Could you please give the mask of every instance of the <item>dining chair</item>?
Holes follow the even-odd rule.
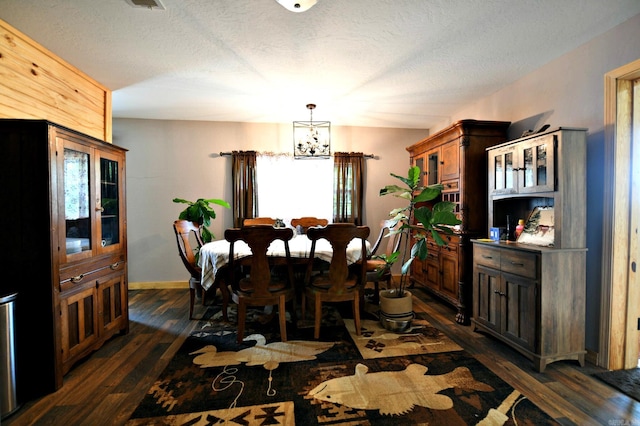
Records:
[[[360,336],[360,297],[364,287],[366,276],[366,262],[357,262],[350,266],[347,260],[347,247],[354,238],[361,240],[361,253],[366,256],[366,240],[370,232],[369,227],[356,225],[352,223],[336,223],[317,228],[308,228],[307,237],[312,241],[305,279],[305,287],[302,296],[302,304],[301,308],[302,318],[305,319],[306,298],[312,299],[314,303],[314,338],[319,340],[322,314],[322,303],[351,301],[356,334]],[[325,238],[332,245],[332,256],[329,266],[329,274],[313,274],[315,248],[317,240]]]
[[[276,221],[275,219],[268,217],[258,217],[256,218],[245,218],[243,221],[243,226],[265,225],[274,225]]]
[[[328,220],[320,218],[312,217],[302,217],[298,218],[291,219],[291,226],[296,229],[299,224],[305,234],[310,227],[321,226],[328,226]]]
[[[247,306],[278,306],[280,332],[282,341],[287,342],[286,325],[286,303],[291,301],[293,306],[291,312],[295,319],[295,294],[292,265],[288,241],[293,237],[293,230],[289,228],[277,228],[267,225],[258,225],[225,230],[225,239],[230,242],[228,270],[233,300],[237,305],[237,342],[241,343],[244,336]],[[281,268],[282,264],[281,259],[276,259],[267,255],[267,249],[275,240],[283,240],[285,250],[285,268]],[[237,241],[242,241],[248,245],[251,251],[251,255],[235,259],[234,251]]]
[[[196,222],[184,220],[176,220],[173,225],[178,247],[179,255],[183,263],[190,275],[189,284],[190,301],[189,312],[189,320],[194,319],[193,313],[196,295],[200,293],[203,307],[205,304],[205,291],[201,284],[202,271],[200,266],[197,264],[196,251],[204,244],[200,232],[200,225]],[[227,311],[228,303],[228,292],[225,285],[221,279],[216,279],[211,289],[214,291],[219,288],[222,296],[222,315],[224,321],[228,321]],[[197,248],[193,249],[191,243],[192,239],[197,245]]]
[[[379,288],[379,282],[386,282],[386,289],[390,288],[392,279],[391,267],[382,259],[375,257],[381,255],[378,251],[383,246],[382,241],[386,238],[384,253],[387,257],[393,253],[398,251],[402,233],[389,234],[393,231],[398,231],[403,223],[392,220],[382,220],[380,224],[381,229],[369,256],[365,259],[366,267],[366,280],[365,284],[370,282],[374,283],[374,302],[378,302]]]

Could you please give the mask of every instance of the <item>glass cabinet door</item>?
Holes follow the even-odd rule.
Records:
[[[62,202],[59,206],[59,211],[65,220],[65,228],[62,235],[61,249],[65,253],[67,258],[81,258],[90,256],[92,248],[92,191],[92,178],[93,168],[90,148],[67,141],[63,141],[62,190]]]
[[[490,173],[489,174],[489,189],[490,193],[495,195],[516,193],[517,187],[517,169],[515,152],[513,147],[505,147],[489,151],[488,157]]]
[[[523,145],[519,153],[521,160],[520,172],[522,172],[519,191],[521,193],[555,191],[554,172],[554,163],[553,156],[554,150],[553,135],[543,137],[536,138]]]
[[[96,201],[96,205],[99,245],[98,252],[109,251],[116,248],[121,242],[121,233],[120,224],[122,207],[120,179],[120,157],[111,155],[103,152],[98,152],[99,160],[98,164],[99,170],[98,196]]]
[[[420,178],[419,183],[420,187],[425,185],[425,163],[423,154],[418,156],[414,157],[412,160],[412,166],[417,167],[420,169]]]

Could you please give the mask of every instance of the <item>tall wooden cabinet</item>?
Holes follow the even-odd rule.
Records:
[[[471,314],[471,297],[472,261],[470,240],[487,234],[487,173],[486,148],[504,142],[507,138],[508,122],[468,120],[461,120],[437,133],[426,138],[407,148],[412,166],[417,166],[422,170],[422,186],[440,183],[445,187],[438,201],[450,201],[456,204],[456,213],[462,222],[453,235],[442,235],[443,239],[449,243],[444,247],[438,247],[432,239],[428,240],[428,258],[424,261],[415,260],[412,265],[411,282],[424,288],[457,308],[456,322],[464,324],[468,324]]]
[[[526,219],[535,208],[553,209],[553,224],[541,230],[547,236],[553,234],[553,239],[546,238],[536,244],[508,241],[473,241],[474,264],[473,275],[473,322],[476,329],[493,335],[529,357],[538,371],[542,372],[549,363],[560,360],[576,360],[584,366],[585,348],[586,240],[586,129],[559,128],[542,134],[534,135],[499,145],[488,150],[489,176],[489,227],[506,227],[507,217]]]
[[[18,293],[16,304],[16,362],[18,399],[22,402],[56,390],[62,385],[64,376],[74,364],[98,348],[115,334],[128,332],[127,259],[125,192],[125,150],[44,120],[25,120],[3,119],[0,123],[0,166],[2,207],[0,211],[4,232],[4,254],[0,257],[3,271],[2,293]]]

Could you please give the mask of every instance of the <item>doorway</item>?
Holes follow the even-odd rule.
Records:
[[[638,272],[640,257],[639,231],[640,227],[640,59],[605,75],[605,148],[608,159],[605,174],[605,188],[611,188],[605,201],[603,251],[611,255],[603,261],[601,335],[599,365],[611,370],[628,369],[638,366],[640,355],[640,341],[638,328],[640,324],[640,276]]]

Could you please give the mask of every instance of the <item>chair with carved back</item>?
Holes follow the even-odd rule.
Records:
[[[256,218],[245,218],[243,221],[243,226],[265,225],[274,225],[276,221],[275,219],[268,217],[258,217]]]
[[[173,229],[176,235],[176,240],[178,244],[178,253],[182,262],[190,275],[189,282],[189,319],[193,319],[193,308],[196,297],[196,293],[202,293],[202,303],[204,306],[204,290],[201,285],[202,271],[196,260],[196,252],[203,244],[200,234],[200,224],[186,220],[176,220],[173,224]],[[227,297],[221,288],[223,297],[222,310],[223,318],[227,320]],[[191,246],[192,240],[197,245],[197,249]]]
[[[310,227],[323,226],[328,226],[328,220],[320,218],[312,217],[301,217],[299,218],[295,218],[291,220],[291,226],[296,229],[299,224],[301,227],[304,234]]]
[[[293,236],[293,230],[289,228],[277,228],[267,225],[257,225],[225,230],[225,240],[230,241],[228,271],[233,301],[237,303],[237,343],[242,342],[244,335],[247,306],[278,306],[279,322],[281,338],[283,342],[287,342],[286,323],[286,303],[292,301],[292,317],[295,318],[295,293],[293,271],[288,242]],[[275,259],[267,255],[267,249],[276,240],[283,240],[285,251],[285,262],[286,268],[282,268],[282,259]],[[252,254],[235,260],[234,249],[237,241],[242,241],[248,245]]]
[[[382,259],[375,257],[382,254],[379,250],[384,246],[384,253],[387,257],[391,256],[394,252],[398,251],[402,233],[397,233],[391,234],[392,231],[398,231],[403,223],[392,220],[382,220],[380,224],[381,228],[370,254],[366,260],[366,283],[370,282],[374,283],[374,302],[378,301],[379,285],[380,282],[385,282],[387,290],[391,285],[392,275],[390,266]]]
[[[312,241],[305,279],[305,286],[302,298],[301,314],[304,320],[307,298],[314,300],[314,338],[319,340],[321,323],[323,302],[338,302],[351,301],[356,334],[360,336],[360,301],[366,278],[366,262],[357,262],[350,266],[347,259],[347,247],[353,239],[361,239],[361,252],[365,257],[367,252],[366,240],[371,230],[365,226],[357,226],[352,223],[327,224],[325,227],[309,228],[306,235]],[[332,258],[330,262],[328,274],[313,274],[316,242],[324,237],[332,246]]]

